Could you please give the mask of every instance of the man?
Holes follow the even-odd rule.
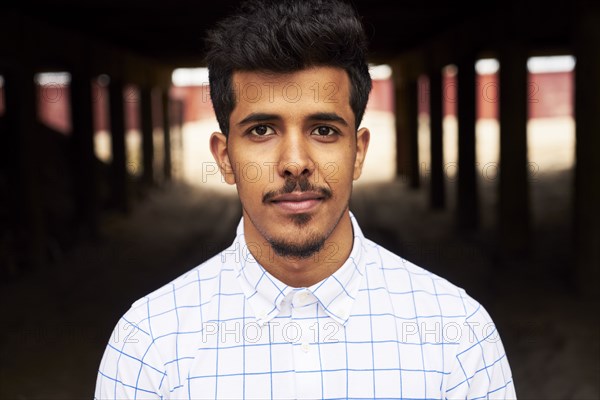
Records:
[[[349,209],[353,181],[359,178],[368,147],[370,131],[359,127],[371,87],[365,53],[365,37],[359,20],[350,6],[335,0],[248,2],[209,33],[207,54],[212,100],[221,130],[211,136],[210,147],[227,183],[236,185],[243,210],[236,238],[228,249],[135,303],[120,321],[101,361],[95,398],[232,399],[261,398],[515,398],[510,368],[496,329],[486,311],[463,290],[393,254],[365,238]]]

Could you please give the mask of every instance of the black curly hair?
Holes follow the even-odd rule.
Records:
[[[227,135],[229,131],[229,119],[235,105],[232,77],[235,71],[265,71],[279,73],[295,72],[313,66],[329,66],[342,68],[347,72],[350,82],[350,105],[355,116],[355,125],[357,129],[363,117],[372,84],[366,57],[367,49],[367,40],[361,21],[352,6],[339,0],[250,0],[242,3],[236,13],[218,22],[214,28],[209,30],[205,39],[206,51],[206,61],[209,71],[210,94],[216,116],[222,132]]]

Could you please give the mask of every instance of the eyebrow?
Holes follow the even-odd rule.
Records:
[[[260,113],[251,113],[239,122],[236,124],[239,126],[244,125],[250,123],[263,122],[277,120],[281,120],[280,116],[276,114]],[[330,113],[325,112],[321,113],[314,113],[309,115],[307,119],[310,121],[321,121],[336,122],[340,123],[345,126],[349,126],[346,120],[337,114],[332,112]]]
[[[321,121],[336,122],[340,123],[345,126],[349,126],[345,119],[342,118],[342,117],[335,113],[331,112],[332,113],[317,113],[309,115],[308,119],[311,121]]]
[[[282,118],[281,117],[275,114],[261,113],[251,113],[242,120],[236,124],[239,126],[250,123],[261,122],[276,120],[280,120]]]

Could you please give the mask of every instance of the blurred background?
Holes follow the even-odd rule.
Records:
[[[352,0],[364,20],[370,43],[370,70],[374,84],[362,125],[370,128],[372,137],[363,175],[355,184],[351,207],[366,236],[411,261],[461,286],[489,310],[503,339],[519,398],[546,399],[600,399],[600,330],[598,316],[598,274],[600,266],[600,10],[598,2],[572,1],[553,6],[541,1],[493,1],[475,6],[438,1],[398,2]],[[115,1],[29,0],[0,6],[0,399],[71,399],[92,398],[99,361],[115,324],[131,303],[216,254],[232,242],[241,211],[235,188],[224,184],[208,148],[209,135],[218,129],[209,96],[208,74],[203,63],[203,34],[214,22],[236,8],[238,1],[226,0],[209,4],[188,0],[149,4],[136,0]]]

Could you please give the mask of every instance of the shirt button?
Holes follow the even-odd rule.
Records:
[[[304,342],[303,344],[302,342],[301,348],[304,353],[308,353],[310,350],[310,346],[308,342]]]

